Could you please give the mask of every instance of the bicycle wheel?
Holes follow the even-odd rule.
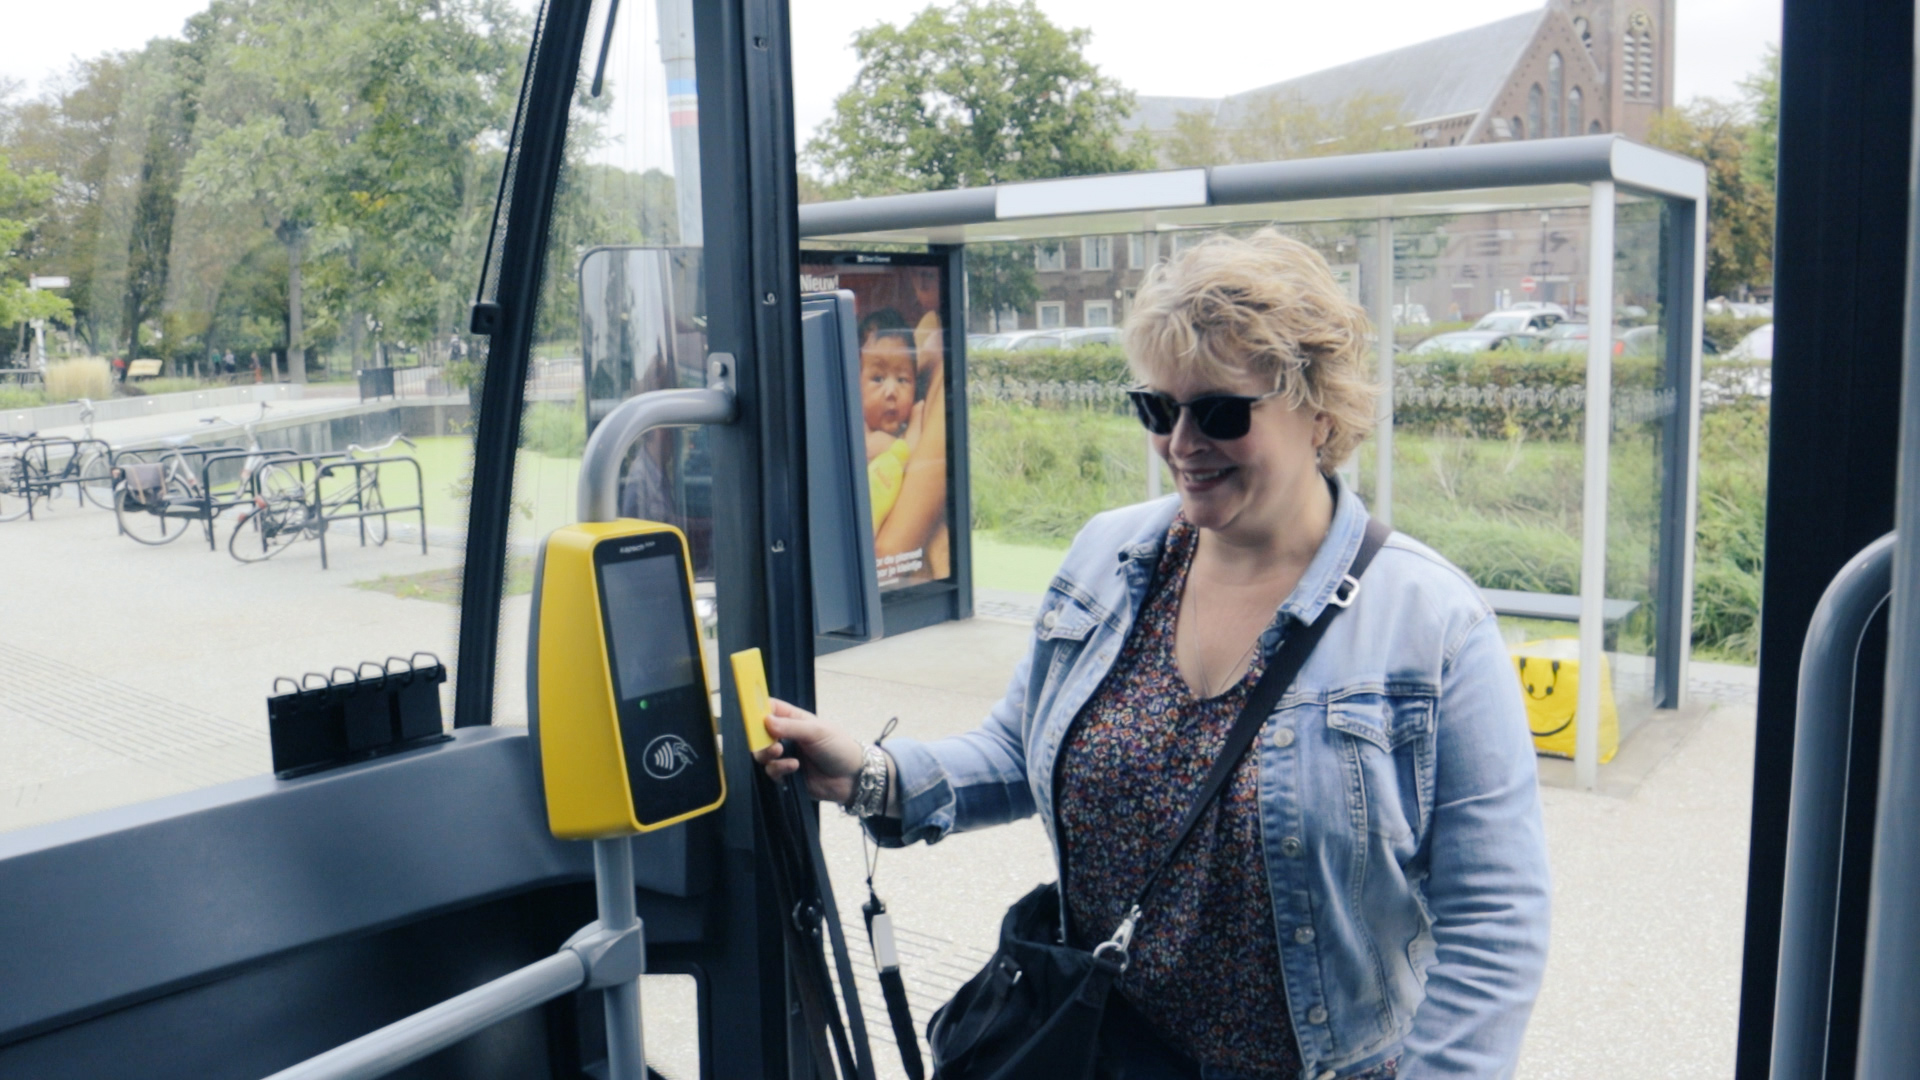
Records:
[[[29,505],[26,484],[26,465],[22,459],[13,455],[0,456],[0,522],[12,521],[26,515]]]
[[[79,467],[80,487],[84,499],[103,509],[113,509],[114,503],[110,458],[107,453],[94,449],[84,456]]]
[[[137,542],[151,546],[160,546],[175,540],[187,530],[190,518],[167,513],[170,503],[162,493],[150,499],[144,498],[123,484],[114,491],[113,508],[121,531]]]
[[[383,514],[360,519],[366,528],[365,538],[378,546],[384,546],[388,540],[390,532],[387,517]],[[361,491],[360,507],[362,512],[371,513],[384,509],[384,503],[381,496],[377,480],[367,484]]]
[[[272,557],[307,534],[311,508],[305,499],[303,486],[286,470],[271,466],[261,474],[253,506],[245,511],[236,523],[228,544],[229,555],[244,563],[260,562]]]

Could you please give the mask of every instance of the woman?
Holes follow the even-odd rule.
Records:
[[[900,737],[875,750],[796,708],[778,705],[769,731],[794,742],[792,757],[771,746],[760,758],[776,778],[803,767],[813,794],[854,806],[883,844],[929,840],[1038,813],[1054,841],[1072,940],[1083,947],[1107,937],[1179,819],[1239,708],[1289,627],[1312,621],[1332,602],[1347,600],[1143,914],[1120,986],[1125,1022],[1109,1024],[1102,1047],[1139,1076],[1327,1078],[1501,1077],[1510,1074],[1544,962],[1549,889],[1534,762],[1519,689],[1493,615],[1469,580],[1428,548],[1395,533],[1355,587],[1343,580],[1365,532],[1366,511],[1333,472],[1370,429],[1375,391],[1366,378],[1367,324],[1311,248],[1266,231],[1249,239],[1212,238],[1155,271],[1141,289],[1125,332],[1138,412],[1177,482],[1178,497],[1099,514],[1080,532],[1043,602],[1031,647],[1000,704],[974,733],[924,744]]]

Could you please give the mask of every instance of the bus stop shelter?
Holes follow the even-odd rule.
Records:
[[[1355,300],[1365,303],[1377,332],[1380,421],[1368,456],[1349,475],[1375,514],[1393,524],[1399,502],[1408,507],[1401,526],[1465,567],[1504,618],[1576,623],[1578,671],[1610,670],[1622,718],[1682,705],[1690,650],[1701,386],[1706,177],[1703,164],[1610,135],[1604,135],[1028,182],[803,205],[798,214],[803,242],[841,246],[922,246],[963,259],[969,245],[1052,245],[1073,237],[1125,237],[1150,265],[1211,232],[1276,227],[1318,244]],[[1422,535],[1412,517],[1416,484],[1422,499],[1455,500],[1477,471],[1509,470],[1525,455],[1557,488],[1507,506],[1578,494],[1565,512],[1569,572],[1557,585],[1481,580],[1470,565],[1479,545],[1461,536],[1449,546]],[[1545,343],[1562,361],[1559,382],[1520,384],[1466,365],[1429,362],[1437,350],[1414,341],[1425,327],[1513,307],[1585,317],[1586,337]],[[1589,790],[1598,784],[1603,680],[1578,679],[1574,753],[1576,784]],[[964,340],[952,344],[964,373]],[[1115,289],[1123,316],[1128,289]]]

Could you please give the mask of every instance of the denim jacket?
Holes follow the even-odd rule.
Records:
[[[1548,869],[1534,757],[1518,683],[1491,611],[1468,578],[1428,548],[1396,532],[1370,565],[1349,609],[1339,614],[1269,718],[1256,745],[1264,854],[1275,924],[1261,929],[1279,941],[1284,987],[1307,1078],[1335,1078],[1401,1052],[1400,1080],[1452,1077],[1483,1079],[1510,1076],[1543,969],[1548,935]],[[897,845],[1038,815],[1057,844],[1052,786],[1056,758],[1070,725],[1113,664],[1145,599],[1178,499],[1169,498],[1099,514],[1080,533],[1043,600],[1030,647],[998,705],[977,730],[939,741],[887,740],[897,771],[900,819],[870,819],[882,843]],[[1260,645],[1271,655],[1286,625],[1310,622],[1328,605],[1361,543],[1367,516],[1357,497],[1339,484],[1330,532]]]

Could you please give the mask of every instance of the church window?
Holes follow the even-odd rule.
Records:
[[[1653,102],[1655,69],[1651,16],[1643,9],[1635,9],[1629,17],[1622,45],[1622,93],[1627,100]]]
[[[1591,29],[1587,19],[1583,17],[1578,17],[1573,20],[1573,26],[1583,45],[1590,51],[1592,47],[1592,40]]]
[[[1603,128],[1600,120],[1596,119],[1590,121],[1589,134],[1599,134],[1603,133]]]
[[[1548,137],[1558,137],[1563,134],[1562,123],[1562,105],[1564,81],[1564,65],[1560,53],[1556,51],[1549,56],[1548,63],[1547,114],[1546,133]]]
[[[1515,116],[1509,120],[1512,137],[1515,139],[1522,139],[1526,138],[1526,127],[1521,117]]]
[[[1568,90],[1567,105],[1567,130],[1570,135],[1579,135],[1584,129],[1583,109],[1583,95],[1580,87],[1576,86]]]
[[[1530,88],[1528,95],[1526,131],[1530,137],[1537,138],[1542,137],[1545,133],[1543,122],[1544,98],[1541,86],[1536,83]]]

